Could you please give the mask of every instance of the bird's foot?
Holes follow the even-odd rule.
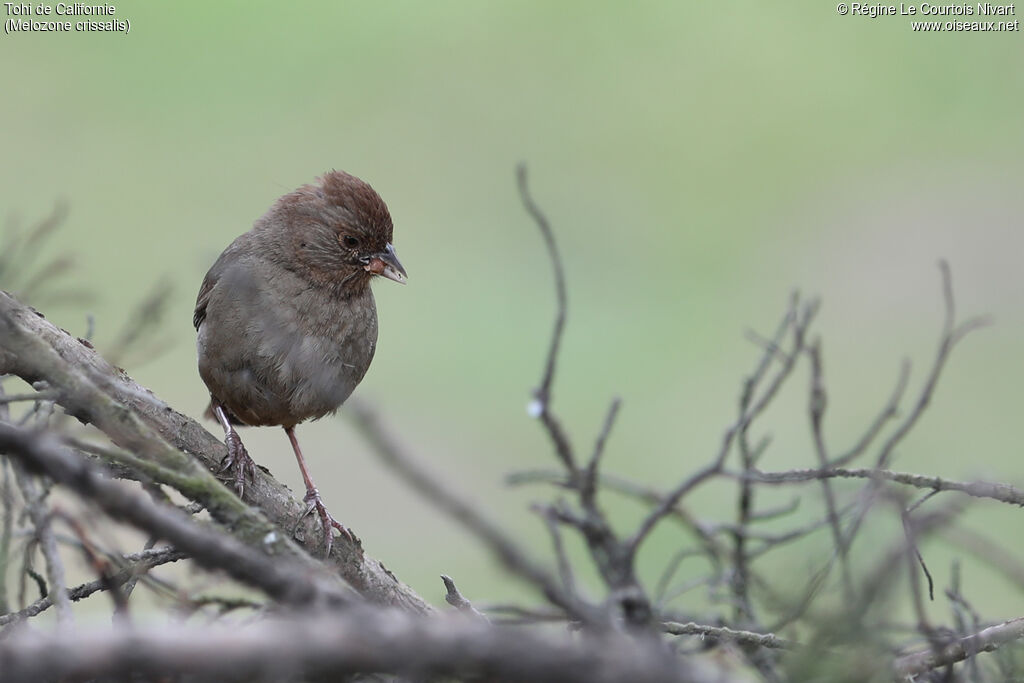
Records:
[[[306,493],[304,500],[307,506],[297,522],[296,527],[310,514],[315,510],[320,518],[324,532],[324,556],[329,557],[333,544],[333,529],[338,529],[342,536],[346,537],[350,543],[358,543],[351,531],[332,517],[324,505],[317,489],[309,488]]]
[[[247,452],[237,432],[231,431],[225,436],[225,443],[228,451],[222,462],[217,474],[218,478],[226,482],[230,482],[239,498],[243,497],[246,481],[254,481],[256,473],[256,464]]]

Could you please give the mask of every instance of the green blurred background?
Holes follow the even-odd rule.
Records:
[[[914,33],[907,18],[839,17],[833,4],[805,0],[780,5],[755,2],[297,2],[118,2],[116,17],[132,21],[129,34],[1,35],[3,161],[0,165],[0,208],[8,226],[32,224],[64,199],[71,211],[51,250],[76,255],[75,283],[96,295],[91,304],[50,305],[47,315],[80,336],[95,315],[97,347],[111,343],[148,290],[163,278],[175,287],[156,358],[126,361],[128,372],[168,402],[199,419],[207,400],[195,367],[191,313],[200,280],[220,251],[280,195],[334,167],[371,182],[392,208],[397,249],[411,276],[407,287],[376,283],[381,332],[375,363],[357,393],[378,404],[405,444],[542,555],[550,552],[546,533],[527,505],[551,497],[545,489],[507,489],[501,481],[508,471],[554,465],[549,444],[524,409],[540,373],[554,311],[552,279],[539,234],[520,206],[514,182],[515,163],[528,162],[534,194],[554,224],[565,258],[571,307],[554,401],[580,452],[588,452],[612,395],[625,401],[605,462],[610,470],[665,489],[710,458],[734,412],[741,382],[760,354],[744,330],[771,332],[793,288],[824,299],[819,323],[830,401],[826,431],[837,452],[851,444],[889,394],[903,357],[914,360],[910,391],[918,391],[943,320],[937,259],[950,261],[961,313],[991,313],[997,322],[958,348],[927,415],[899,452],[895,468],[946,476],[1024,481],[1019,432],[1024,281],[1020,275],[1024,78],[1020,33]],[[363,538],[367,551],[430,599],[441,601],[443,572],[477,601],[522,595],[476,543],[384,471],[342,416],[301,427],[300,434],[328,507]],[[765,469],[813,465],[802,370],[755,432],[774,435]],[[1024,612],[1024,597],[973,563],[965,572],[964,592],[993,619]],[[255,458],[298,491],[302,484],[282,430],[261,429],[242,434]],[[968,521],[1000,538],[1016,538],[1021,512],[981,503]],[[731,487],[717,487],[690,501],[710,519],[730,520],[736,512]],[[654,578],[682,538],[661,532],[643,551],[643,575]],[[820,558],[796,550],[775,560],[799,582]],[[766,503],[802,493],[801,515],[821,508],[817,487],[768,493]],[[950,552],[933,547],[926,553],[940,588],[948,584]],[[624,530],[634,523],[642,508],[607,497]]]

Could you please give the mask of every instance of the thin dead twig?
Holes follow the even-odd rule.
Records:
[[[120,584],[157,566],[187,558],[186,554],[172,547],[166,547],[123,556],[123,561],[129,563],[110,578],[111,583]],[[0,626],[36,616],[54,605],[51,597],[43,597],[15,613],[0,614]],[[66,590],[71,601],[79,601],[108,588],[109,582],[103,579],[97,579]]]
[[[66,586],[64,565],[59,552],[52,528],[50,511],[44,502],[44,495],[34,477],[28,470],[24,463],[15,460],[12,465],[16,480],[21,490],[24,503],[30,519],[45,562],[47,577],[52,590],[53,600],[56,606],[58,626],[67,629],[73,622],[71,606]]]
[[[1024,639],[1024,617],[1019,617],[984,629],[966,637],[961,638],[938,649],[928,649],[904,655],[894,661],[895,674],[902,679],[907,679],[937,668],[962,661],[968,657],[981,652],[992,652],[1004,645]]]
[[[816,340],[806,349],[811,361],[811,378],[810,397],[808,409],[815,452],[819,467],[827,467],[829,460],[829,452],[825,440],[823,429],[824,416],[827,406],[827,395],[824,382],[820,340]],[[840,567],[844,596],[847,602],[852,601],[854,593],[852,577],[847,555],[847,548],[843,541],[843,534],[840,525],[835,496],[829,479],[820,480],[825,503],[828,522],[837,556],[837,561]]]
[[[684,480],[665,496],[659,503],[643,520],[634,534],[627,542],[628,551],[634,555],[642,543],[661,519],[670,514],[682,498],[699,485],[722,472],[725,460],[740,430],[746,430],[752,420],[764,410],[792,369],[792,358],[786,358],[784,367],[775,377],[761,398],[750,407],[755,389],[767,372],[789,328],[796,324],[798,298],[794,293],[789,307],[779,326],[771,346],[765,350],[755,370],[746,380],[741,400],[741,415],[724,433],[718,453],[710,463]]]
[[[615,397],[611,403],[600,433],[596,441],[593,453],[583,474],[580,490],[580,498],[582,506],[589,510],[596,510],[595,500],[597,485],[597,477],[601,459],[605,449],[605,445],[613,427],[621,405],[621,398]]]
[[[781,649],[790,650],[797,649],[801,646],[794,642],[779,637],[771,633],[760,633],[700,624],[693,622],[684,623],[676,622],[665,622],[662,626],[663,632],[673,635],[694,635],[706,638],[732,642],[742,645],[761,647],[772,649]]]
[[[534,391],[534,397],[529,408],[530,415],[540,419],[555,447],[555,452],[574,480],[577,474],[574,452],[568,437],[557,418],[551,413],[552,388],[560,346],[567,315],[567,292],[563,263],[551,228],[547,218],[530,196],[527,180],[527,170],[525,164],[520,164],[517,168],[517,179],[521,201],[541,232],[550,258],[555,278],[556,298],[556,317],[540,385]]]
[[[739,478],[744,477],[760,483],[771,484],[793,484],[822,479],[847,478],[887,481],[934,491],[956,491],[972,497],[988,499],[1019,506],[1024,506],[1024,491],[1009,484],[982,481],[966,482],[951,480],[940,477],[872,468],[831,468],[827,469],[799,469],[777,472],[754,471],[747,473],[726,472],[725,475]]]
[[[455,584],[453,579],[446,575],[440,575],[446,589],[445,601],[460,611],[470,614],[475,617],[486,620],[486,616],[475,608],[469,600],[463,596]]]
[[[880,448],[875,465],[877,469],[887,469],[897,447],[917,423],[931,400],[943,370],[955,345],[969,333],[990,323],[990,319],[984,316],[972,318],[957,325],[951,272],[948,263],[942,259],[939,263],[944,304],[944,317],[939,344],[933,363],[918,397],[910,411]],[[867,485],[861,509],[848,526],[843,541],[844,547],[848,549],[857,535],[879,489],[879,480],[872,480]]]

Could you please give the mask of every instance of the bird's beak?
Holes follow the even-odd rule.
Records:
[[[364,269],[374,275],[379,275],[404,285],[407,278],[407,273],[395,254],[394,248],[389,242],[383,252],[371,256]]]

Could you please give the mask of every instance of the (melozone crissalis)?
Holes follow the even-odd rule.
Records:
[[[224,428],[228,453],[221,466],[241,497],[247,479],[255,475],[255,466],[233,425],[282,426],[288,436],[306,486],[306,515],[316,510],[324,526],[326,553],[330,553],[333,526],[351,539],[351,533],[328,513],[313,482],[295,435],[296,424],[335,412],[363,378],[373,358],[378,333],[376,309],[369,281],[379,275],[403,284],[407,276],[391,245],[393,226],[386,204],[368,184],[349,174],[334,170],[280,198],[251,228],[228,245],[206,275],[199,292],[194,313],[200,374],[211,394],[211,410]]]

